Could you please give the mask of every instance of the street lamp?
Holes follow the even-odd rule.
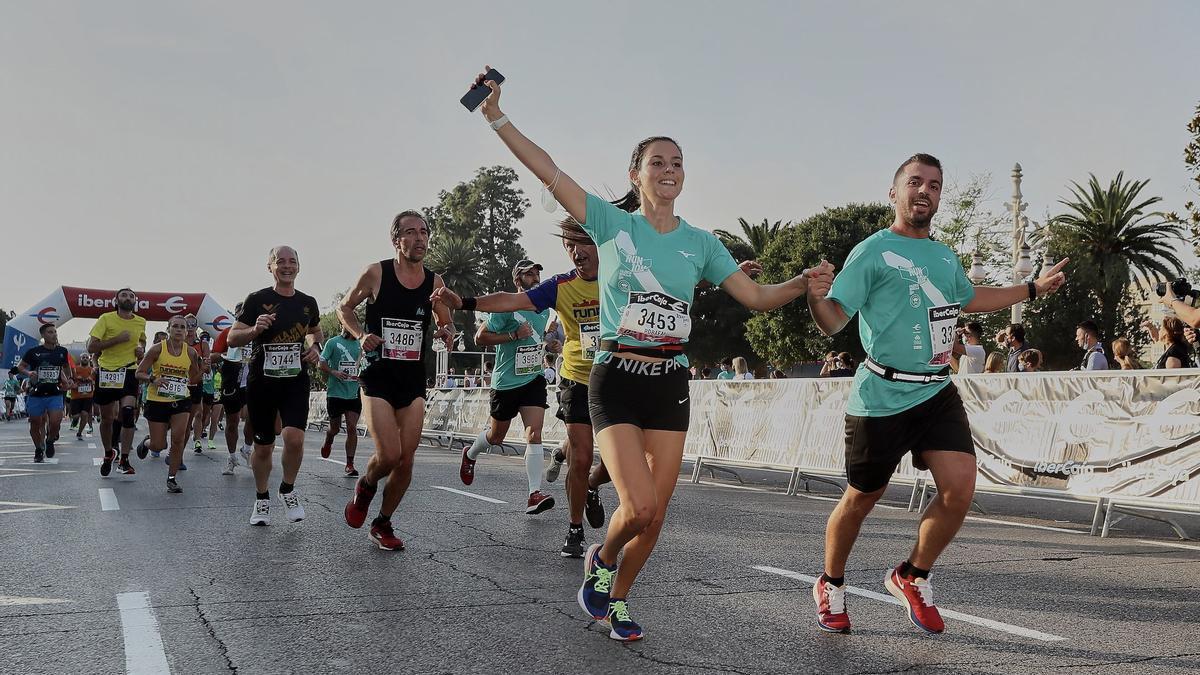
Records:
[[[973,254],[972,265],[968,274],[968,278],[976,285],[983,284],[986,279],[986,271],[983,264],[983,255],[977,251]]]

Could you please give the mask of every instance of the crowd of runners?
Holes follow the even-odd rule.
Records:
[[[479,345],[496,347],[488,428],[462,450],[459,475],[465,486],[487,478],[486,450],[501,443],[518,415],[524,432],[528,515],[546,512],[556,505],[547,488],[566,466],[566,531],[559,555],[582,560],[582,583],[575,596],[585,614],[608,625],[613,639],[640,640],[644,631],[631,615],[629,596],[660,535],[680,470],[689,420],[688,344],[694,291],[701,283],[718,286],[750,310],[769,311],[804,297],[816,326],[829,336],[857,317],[867,359],[856,372],[846,417],[846,491],[827,522],[823,570],[812,590],[819,629],[849,633],[845,567],[860,528],[905,454],[931,473],[939,491],[921,520],[912,550],[883,580],[915,626],[931,634],[944,631],[929,579],[934,562],[956,535],[971,503],[976,475],[973,444],[963,404],[947,375],[962,314],[996,311],[1060,288],[1066,259],[1034,281],[1003,288],[973,286],[952,250],[928,237],[942,190],[942,166],[932,155],[916,154],[900,164],[888,189],[896,220],[856,246],[839,271],[823,260],[780,284],[754,282],[755,264],[739,266],[716,237],[674,213],[684,182],[683,150],[671,137],[655,136],[636,144],[628,168],[629,192],[614,203],[586,192],[499,109],[500,87],[480,75],[472,85],[491,89],[480,110],[499,138],[567,214],[556,225],[567,260],[564,272],[542,279],[543,265],[523,259],[512,270],[512,287],[479,297],[461,296],[423,263],[432,232],[420,211],[403,211],[391,223],[392,254],[365,267],[336,309],[342,332],[325,339],[316,300],[296,288],[300,256],[288,245],[271,248],[266,261],[273,284],[251,293],[236,307],[234,324],[211,339],[191,316],[177,316],[149,344],[133,290],[119,290],[115,310],[100,316],[77,363],[59,343],[54,325],[41,327],[41,344],[26,352],[3,386],[8,417],[18,390],[24,390],[35,463],[52,456],[66,412],[79,439],[98,428],[103,451],[100,475],[136,473],[130,455],[164,460],[167,492],[178,493],[190,436],[193,452],[217,450],[216,432],[224,429],[227,476],[246,463],[256,480],[249,524],[270,525],[273,453],[282,445],[280,482],[275,487],[289,522],[305,519],[297,484],[309,414],[310,367],[326,376],[329,425],[319,452],[328,459],[341,429],[346,429],[344,473],[357,481],[343,516],[349,528],[362,528],[370,517],[369,536],[381,550],[404,549],[391,524],[410,484],[425,413],[427,364],[433,340],[454,344],[453,310],[487,312],[475,336]],[[546,462],[542,442],[549,387],[544,366],[547,349],[561,352],[555,415],[565,424],[567,441]],[[598,531],[607,519],[599,488],[611,482],[618,498],[602,536],[588,546],[583,523]],[[360,474],[355,462],[360,416],[376,448]],[[564,339],[546,337],[552,309]],[[135,440],[135,426],[144,415],[150,435]]]

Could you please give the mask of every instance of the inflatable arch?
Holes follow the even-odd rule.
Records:
[[[115,310],[115,290],[97,289],[63,286],[50,293],[46,298],[9,320],[4,331],[2,361],[4,370],[16,365],[25,352],[40,342],[39,329],[44,324],[59,326],[74,318],[97,318],[103,313]],[[150,321],[167,321],[173,315],[195,314],[202,330],[206,330],[215,337],[218,332],[231,326],[233,322],[232,314],[206,293],[175,293],[142,291],[134,289],[140,301],[134,312]]]

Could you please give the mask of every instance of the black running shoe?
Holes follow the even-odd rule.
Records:
[[[110,474],[115,457],[115,453],[105,453],[102,463],[99,470],[102,477],[106,477]]]
[[[136,449],[137,457],[141,460],[146,458],[149,451],[148,447],[149,437],[145,437],[139,444]]]
[[[52,458],[55,456],[54,441],[48,439],[46,440],[45,457],[48,458]]]
[[[582,558],[584,553],[584,532],[582,526],[577,528],[573,527],[569,527],[565,542],[562,547],[560,555],[565,558]]]
[[[585,515],[589,525],[595,530],[603,526],[605,521],[605,513],[604,508],[601,502],[598,489],[589,489],[587,493],[585,508]]]
[[[177,483],[175,477],[169,477],[167,480],[167,493],[181,493],[182,489]]]
[[[44,451],[40,448],[35,448],[34,459],[34,463],[43,463],[44,459]]]

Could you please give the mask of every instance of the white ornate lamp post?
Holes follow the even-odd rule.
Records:
[[[1011,201],[1005,205],[1013,217],[1012,284],[1022,284],[1033,272],[1030,247],[1026,242],[1026,230],[1028,222],[1024,212],[1028,205],[1024,202],[1021,190],[1022,174],[1022,167],[1018,163],[1014,165],[1012,174],[1014,190]],[[1011,310],[1011,319],[1013,323],[1022,323],[1024,301],[1013,306]]]

